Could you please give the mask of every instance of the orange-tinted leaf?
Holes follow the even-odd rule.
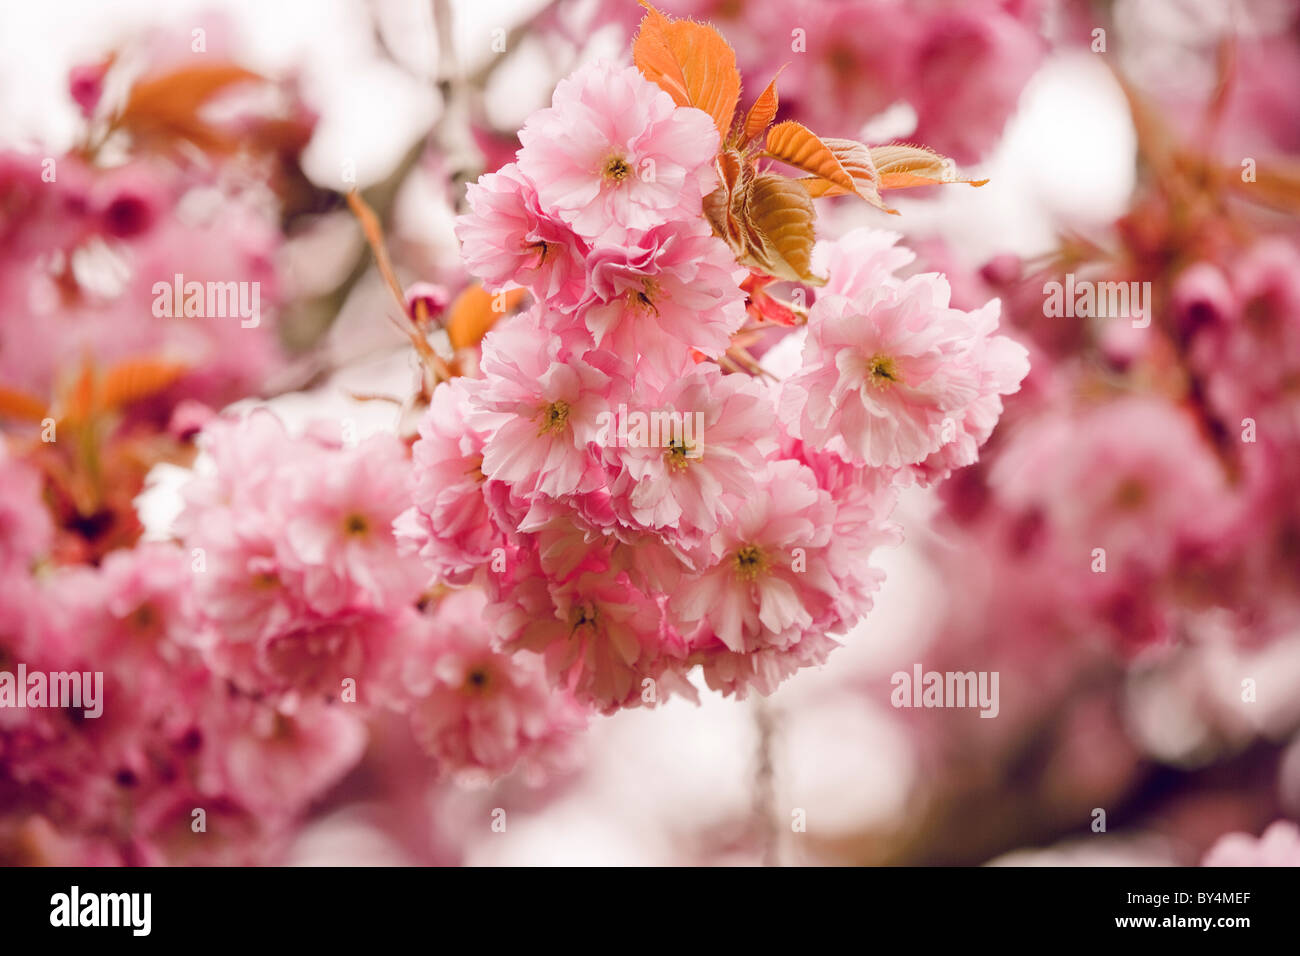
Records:
[[[182,363],[151,359],[136,359],[122,362],[110,369],[103,377],[99,386],[96,404],[100,410],[118,409],[150,397],[164,390],[176,382],[186,372],[186,366]]]
[[[721,138],[725,139],[729,131],[739,97],[741,83],[734,52],[724,39],[712,26],[688,20],[673,20],[658,11],[645,0],[640,1],[647,10],[633,45],[633,61],[643,75],[669,93],[678,105],[698,108],[712,116]]]
[[[493,309],[497,296],[476,285],[472,285],[465,288],[452,304],[449,309],[445,327],[453,346],[456,350],[476,346],[491,329],[497,320],[514,309],[524,297],[524,290],[516,289],[505,292],[501,300],[505,310]]]
[[[93,367],[88,359],[84,364],[75,382],[67,393],[63,403],[63,418],[75,421],[84,421],[89,419],[95,411],[95,383]]]
[[[36,397],[17,389],[0,386],[0,417],[36,422],[40,422],[48,415],[45,403]]]
[[[885,205],[879,194],[879,174],[876,169],[869,150],[865,145],[852,140],[826,138],[822,141],[834,154],[853,181],[854,189],[850,191],[877,208],[892,214],[898,214],[896,210]],[[820,177],[806,177],[799,180],[813,198],[828,196],[846,195],[850,192]]]
[[[781,71],[780,69],[750,109],[746,117],[743,133],[743,142],[749,142],[760,136],[773,122],[778,110],[779,100],[776,83]]]
[[[794,121],[785,121],[769,129],[765,143],[765,151],[767,155],[818,177],[846,192],[853,192],[855,188],[853,180],[832,151],[822,140],[804,126]]]
[[[796,326],[807,321],[807,310],[792,303],[781,300],[771,294],[767,287],[775,281],[771,276],[751,270],[741,286],[742,290],[746,293],[747,309],[751,317],[759,322],[789,326]],[[742,345],[752,344],[747,341],[743,341],[737,336],[732,340],[740,341]]]
[[[672,48],[667,33],[671,21],[652,7],[647,5],[647,12],[643,17],[637,34],[633,42],[633,61],[643,75],[669,93],[679,106],[692,106],[683,67]]]
[[[158,77],[138,82],[131,90],[124,108],[115,121],[116,125],[130,130],[137,136],[188,140],[204,148],[225,149],[232,145],[230,139],[200,118],[199,111],[213,97],[238,83],[264,79],[260,75],[236,65],[227,63],[215,63],[184,68]]]
[[[734,241],[738,231],[734,226],[729,213],[730,207],[730,195],[724,185],[720,185],[703,199],[703,211],[706,219],[710,224],[715,234],[730,243]]]
[[[716,163],[721,184],[704,199],[704,212],[716,234],[734,245],[741,239],[741,226],[737,218],[737,198],[742,186],[742,178],[745,168],[741,155],[735,149],[725,149],[717,155]]]
[[[976,186],[984,185],[987,181],[963,179],[957,176],[953,161],[925,147],[904,145],[889,145],[870,148],[870,155],[879,174],[880,189],[893,189],[961,182]]]
[[[1300,213],[1300,163],[1291,162],[1281,158],[1275,158],[1266,165],[1261,164],[1257,169],[1255,180],[1243,180],[1241,166],[1229,167],[1221,171],[1222,179],[1238,196],[1275,209],[1293,214]]]
[[[214,63],[188,67],[157,77],[136,83],[132,88],[122,115],[129,116],[134,113],[158,114],[181,110],[192,112],[200,107],[213,96],[236,83],[263,79],[260,75],[232,63]]]
[[[823,138],[823,142],[834,154],[859,189],[865,184],[875,185],[879,180],[879,175],[869,150],[865,145],[854,140],[834,138]]]
[[[817,285],[823,284],[825,280],[812,274],[811,263],[814,235],[815,211],[811,199],[804,188],[795,181],[774,174],[760,174],[755,177],[749,191],[745,213],[756,234],[757,244],[749,249],[743,264],[756,266],[769,274],[780,278]]]

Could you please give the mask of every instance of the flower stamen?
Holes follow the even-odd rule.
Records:
[[[867,365],[867,379],[872,386],[879,389],[888,387],[893,384],[901,381],[896,360],[889,356],[877,355],[871,358]]]
[[[469,670],[462,686],[462,691],[473,696],[482,696],[487,693],[492,683],[490,672],[486,666],[478,666]]]
[[[737,577],[743,581],[752,581],[768,569],[768,561],[762,550],[758,546],[750,544],[738,549],[733,556]]]
[[[631,167],[622,156],[614,155],[607,160],[602,171],[605,179],[617,185],[622,183],[631,172]]]
[[[556,433],[566,426],[570,410],[568,403],[562,400],[558,400],[546,406],[541,413],[542,420],[539,432],[539,436]]]
[[[684,471],[693,461],[702,457],[700,452],[682,440],[674,440],[667,446],[664,456],[669,467],[676,471]]]
[[[594,629],[596,622],[596,610],[594,606],[584,603],[576,607],[571,615],[571,626],[570,633],[576,633],[581,627],[590,627]]]

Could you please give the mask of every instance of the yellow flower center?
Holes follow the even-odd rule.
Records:
[[[152,603],[146,602],[136,607],[128,618],[129,625],[140,635],[149,636],[156,636],[161,627],[161,617],[156,607]]]
[[[631,172],[631,168],[622,156],[614,155],[607,160],[603,168],[603,174],[606,180],[618,184],[625,180]]]
[[[468,671],[461,689],[469,695],[482,696],[486,694],[492,682],[489,670],[484,666],[478,666]]]
[[[734,560],[737,577],[743,581],[752,581],[767,569],[768,563],[766,557],[760,548],[755,545],[747,545],[735,551]]]
[[[350,537],[363,537],[369,532],[369,523],[366,517],[359,513],[354,512],[348,515],[344,520],[344,529],[346,534]]]
[[[669,467],[677,471],[685,470],[693,461],[702,456],[682,440],[674,440],[667,447],[665,451],[665,458]]]
[[[1122,510],[1133,510],[1139,508],[1145,503],[1147,496],[1146,486],[1138,479],[1133,477],[1128,477],[1118,484],[1115,493],[1115,505]]]
[[[631,290],[627,293],[627,301],[630,308],[634,311],[646,314],[657,314],[657,308],[655,303],[660,291],[657,284],[654,280],[648,278],[643,280],[641,289]]]
[[[253,575],[252,582],[253,587],[258,590],[268,590],[279,585],[279,580],[278,576],[275,572],[265,571]]]
[[[883,355],[876,355],[871,358],[867,365],[868,380],[874,388],[886,388],[901,380],[896,361],[891,357]]]
[[[542,409],[539,436],[558,432],[566,426],[570,410],[569,404],[561,399],[551,403]]]
[[[594,606],[586,603],[577,606],[571,613],[570,617],[572,633],[585,626],[594,628],[596,624],[597,613]]]

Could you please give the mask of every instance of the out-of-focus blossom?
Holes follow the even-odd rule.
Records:
[[[408,460],[403,446],[394,436],[378,435],[350,447],[313,434],[291,438],[271,412],[256,412],[245,417],[211,424],[202,440],[212,456],[211,473],[195,479],[185,490],[187,506],[177,522],[197,561],[195,596],[199,616],[209,626],[200,642],[213,666],[251,691],[339,696],[345,678],[360,686],[378,675],[402,625],[398,613],[413,606],[427,575],[416,561],[401,555],[391,526],[407,502]]]
[[[48,513],[41,503],[41,484],[39,474],[10,450],[7,441],[0,439],[0,575],[24,575],[31,563],[47,553],[53,540],[53,529]]]
[[[1231,867],[1300,867],[1300,828],[1293,822],[1280,820],[1273,823],[1258,838],[1242,833],[1231,833],[1224,836],[1211,848],[1202,862],[1202,866]]]

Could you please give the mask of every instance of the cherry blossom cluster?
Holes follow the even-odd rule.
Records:
[[[437,597],[423,593],[427,573],[418,561],[400,554],[391,525],[407,505],[410,462],[404,442],[386,431],[352,443],[341,441],[337,423],[316,422],[304,435],[290,435],[275,414],[261,410],[209,423],[200,439],[206,455],[204,471],[184,487],[185,506],[176,529],[197,562],[191,591],[196,621],[190,639],[211,671],[242,694],[271,702],[279,712],[294,713],[306,703],[356,704],[358,714],[390,709],[408,716],[414,737],[446,772],[498,776],[519,764],[540,768],[564,763],[572,732],[582,728],[585,716],[567,694],[550,692],[539,661],[494,650],[482,622],[483,596],[470,591]]]
[[[1208,777],[1154,798],[1142,826],[1158,827],[1169,806],[1189,800],[1189,787],[1220,817],[1241,814],[1252,832],[1223,835],[1204,858],[1206,865],[1279,865],[1296,861],[1295,827],[1274,819],[1273,792],[1293,793],[1298,782],[1295,714],[1260,719],[1255,682],[1271,682],[1270,700],[1294,700],[1297,683],[1270,662],[1295,658],[1300,630],[1300,509],[1295,491],[1300,473],[1300,239],[1293,216],[1277,217],[1253,158],[1296,153],[1294,105],[1268,97],[1269,83],[1298,62],[1292,10],[1274,34],[1243,38],[1236,62],[1223,65],[1224,102],[1158,71],[1138,75],[1143,95],[1166,105],[1158,122],[1137,112],[1139,182],[1126,211],[1078,246],[1065,239],[1057,256],[1025,262],[1004,253],[967,276],[943,254],[929,260],[947,270],[963,306],[1001,296],[1005,320],[1031,349],[1033,371],[977,463],[940,487],[942,545],[933,549],[942,580],[964,582],[963,596],[940,619],[925,657],[939,668],[961,666],[977,656],[1036,694],[997,720],[999,740],[913,721],[919,752],[944,753],[974,745],[1004,758],[1021,752],[1025,733],[1036,734],[1053,758],[1029,777],[1013,758],[999,785],[1005,793],[1054,792],[1088,805],[1149,798],[1150,769],[1171,764],[1210,767],[1258,753],[1265,787],[1246,781],[1222,791]],[[1115,315],[1065,317],[1045,306],[1049,285],[1073,275],[1122,283],[1148,283],[1153,292],[1150,314],[1141,321]],[[924,773],[934,806],[965,785],[960,771],[935,759]],[[1201,858],[1214,835],[1181,833],[1183,863]],[[1148,32],[1138,44],[1126,30],[1127,44],[1149,56],[1170,40]],[[1213,64],[1223,35],[1210,32],[1196,58]],[[1044,730],[1047,714],[1073,714],[1056,729]],[[1169,717],[1170,699],[1185,707],[1186,721]],[[1200,136],[1208,117],[1214,117],[1214,140]],[[1222,178],[1206,174],[1221,164],[1232,171]]]
[[[245,864],[275,859],[309,804],[337,782],[360,758],[366,742],[365,727],[355,716],[312,699],[291,713],[234,690],[195,648],[194,558],[174,543],[152,542],[110,552],[98,566],[72,565],[33,575],[27,568],[53,541],[53,528],[40,503],[38,477],[20,460],[0,451],[0,487],[5,501],[4,526],[20,533],[0,544],[0,668],[9,680],[22,673],[77,675],[87,693],[95,683],[95,707],[79,709],[21,686],[25,706],[15,706],[12,692],[0,714],[0,842],[8,861],[33,864],[76,860],[81,865]]]
[[[524,123],[517,159],[469,188],[470,211],[458,224],[466,265],[494,292],[522,286],[535,299],[528,311],[499,323],[482,344],[480,375],[438,385],[413,452],[414,505],[397,520],[398,535],[443,584],[482,586],[502,649],[541,653],[553,684],[601,712],[657,703],[672,693],[693,694],[685,673],[700,664],[708,686],[730,694],[769,693],[796,669],[822,663],[840,635],[866,615],[883,575],[869,564],[872,551],[901,534],[889,518],[899,485],[938,480],[974,459],[1028,368],[1024,350],[996,332],[998,303],[968,313],[951,307],[947,284],[939,275],[898,276],[911,259],[893,234],[862,230],[816,249],[825,287],[798,287],[807,302],[806,328],[779,329],[777,334],[803,337],[801,361],[785,379],[732,357],[737,333],[752,331],[744,286],[751,274],[706,224],[703,201],[716,188],[719,135],[706,112],[680,105],[634,68],[600,63],[582,68],[556,86],[552,104]],[[681,423],[657,434],[644,423]]]
[[[1031,644],[1043,630],[1080,640],[1104,637],[1125,653],[1174,654],[1193,634],[1222,636],[1224,620],[1240,644],[1267,644],[1294,632],[1300,613],[1295,594],[1295,534],[1300,522],[1293,489],[1300,473],[1300,435],[1293,384],[1300,365],[1296,318],[1300,313],[1300,244],[1284,233],[1231,237],[1218,220],[1200,225],[1197,240],[1214,237],[1216,253],[1153,273],[1170,292],[1156,308],[1149,328],[1135,329],[1126,320],[1081,321],[1043,320],[1042,276],[1031,274],[1002,279],[990,268],[970,294],[978,298],[997,288],[1012,302],[1008,313],[1034,347],[1034,371],[1017,406],[1016,419],[999,430],[996,448],[941,490],[951,519],[972,534],[971,562],[997,568],[1005,600],[1025,610],[1032,603],[1051,624],[1006,639]],[[1175,245],[1178,235],[1154,235],[1143,240]]]
[[[390,786],[433,787],[442,777],[496,778],[518,768],[532,781],[569,767],[586,711],[546,682],[542,661],[495,650],[482,623],[482,594],[426,594],[427,570],[396,553],[391,522],[410,503],[408,445],[391,432],[350,444],[337,419],[292,435],[270,410],[218,415],[212,410],[292,381],[277,312],[287,296],[280,219],[304,201],[295,156],[311,132],[312,116],[295,100],[272,120],[228,109],[220,122],[169,112],[166,95],[110,102],[103,97],[106,63],[74,69],[70,92],[89,122],[84,142],[65,154],[0,151],[0,594],[0,858],[8,862],[108,865],[265,863],[282,859],[305,817],[385,739],[393,751],[412,744]],[[259,291],[262,321],[157,304],[156,286],[169,287],[183,281],[243,285]],[[201,452],[175,524],[146,538],[140,496],[152,468],[189,464]],[[204,53],[181,63],[149,62],[137,82],[204,89],[263,80]],[[85,707],[63,705],[72,680],[86,691]]]
[[[0,350],[0,377],[7,386],[43,396],[66,386],[67,364],[87,362],[99,369],[142,357],[161,357],[181,369],[169,391],[175,396],[220,406],[260,388],[283,364],[273,316],[280,297],[275,261],[282,239],[265,204],[220,183],[212,173],[197,174],[148,156],[111,169],[93,168],[77,153],[47,157],[0,151],[0,200],[7,210],[0,234],[0,310],[4,310],[4,348]],[[242,328],[238,317],[207,321],[161,321],[152,314],[153,287],[161,278],[170,284],[178,274],[194,282],[237,278],[257,286],[266,321]]]

